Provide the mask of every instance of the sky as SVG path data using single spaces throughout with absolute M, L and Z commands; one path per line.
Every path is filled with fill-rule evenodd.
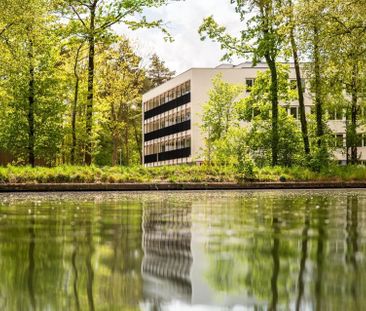
M 167 66 L 178 74 L 193 67 L 215 67 L 222 63 L 221 58 L 224 53 L 220 49 L 219 44 L 212 42 L 209 38 L 202 42 L 198 33 L 198 29 L 204 18 L 213 15 L 216 21 L 221 25 L 226 26 L 231 33 L 238 33 L 240 26 L 239 18 L 229 0 L 184 0 L 186 1 L 173 2 L 166 6 L 147 10 L 145 14 L 149 20 L 158 19 L 162 19 L 174 39 L 174 43 L 164 42 L 164 36 L 160 30 L 143 30 L 131 31 L 124 25 L 116 26 L 116 30 L 119 34 L 123 34 L 131 39 L 139 55 L 146 59 L 153 53 L 157 53 L 160 58 L 165 61 Z M 239 59 L 233 59 L 232 63 L 240 63 Z

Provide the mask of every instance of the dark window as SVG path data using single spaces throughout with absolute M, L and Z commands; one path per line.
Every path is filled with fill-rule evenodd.
M 298 114 L 297 107 L 291 107 L 290 110 L 290 114 L 296 119 L 298 118 Z
M 290 79 L 289 84 L 290 84 L 290 88 L 293 90 L 296 90 L 297 88 L 297 80 L 295 79 Z M 306 87 L 305 83 L 305 79 L 301 79 L 301 81 L 302 91 L 305 92 Z
M 331 109 L 328 111 L 329 115 L 329 120 L 335 120 L 335 110 L 333 109 Z
M 144 113 L 144 119 L 146 120 L 155 116 L 163 113 L 188 103 L 191 101 L 191 95 L 192 94 L 188 93 L 180 97 L 165 103 L 155 108 Z
M 290 87 L 292 90 L 296 90 L 297 88 L 297 80 L 291 79 L 290 82 Z
M 246 79 L 246 92 L 250 92 L 254 84 L 254 79 Z
M 344 141 L 343 134 L 337 134 L 336 137 L 336 147 L 338 148 L 342 148 L 344 145 Z
M 335 120 L 342 120 L 343 118 L 343 109 L 336 109 L 335 118 Z

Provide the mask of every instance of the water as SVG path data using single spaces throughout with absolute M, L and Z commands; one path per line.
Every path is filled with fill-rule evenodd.
M 27 194 L 0 195 L 0 310 L 218 310 L 366 310 L 366 191 L 349 191 L 208 192 L 49 194 L 45 195 Z

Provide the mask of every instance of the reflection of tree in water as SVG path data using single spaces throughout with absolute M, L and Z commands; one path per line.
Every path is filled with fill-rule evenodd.
M 83 310 L 102 309 L 133 310 L 139 308 L 139 303 L 143 300 L 151 302 L 153 308 L 168 300 L 179 299 L 190 303 L 192 292 L 190 273 L 192 264 L 191 245 L 191 205 L 179 202 L 157 200 L 144 206 L 137 200 L 117 202 L 45 202 L 27 201 L 20 203 L 1 203 L 0 208 L 0 310 Z M 285 193 L 274 195 L 259 193 L 224 200 L 208 199 L 200 203 L 200 217 L 195 218 L 195 233 L 199 239 L 203 237 L 196 230 L 206 234 L 204 249 L 208 253 L 207 270 L 203 272 L 213 290 L 227 296 L 241 294 L 240 297 L 250 297 L 250 303 L 259 309 L 362 310 L 366 304 L 366 198 L 364 192 L 342 195 L 325 192 L 312 195 L 292 194 Z
M 289 287 L 294 286 L 293 282 L 289 283 L 291 274 L 293 269 L 290 264 L 290 259 L 296 255 L 296 251 L 291 246 L 291 241 L 282 239 L 284 226 L 289 222 L 293 227 L 297 220 L 295 216 L 285 210 L 291 209 L 291 200 L 278 200 L 274 203 L 271 198 L 263 199 L 255 197 L 228 202 L 227 204 L 214 205 L 213 217 L 219 214 L 222 219 L 220 224 L 216 224 L 217 230 L 208 245 L 208 251 L 212 262 L 206 274 L 213 288 L 225 293 L 236 295 L 245 292 L 247 296 L 254 297 L 258 303 L 258 307 L 268 305 L 268 309 L 275 310 L 279 304 L 287 304 L 289 293 Z
M 305 203 L 304 218 L 304 223 L 301 238 L 301 246 L 300 265 L 299 269 L 298 278 L 296 304 L 296 311 L 299 311 L 302 301 L 304 293 L 304 279 L 306 266 L 306 262 L 308 255 L 308 244 L 309 234 L 310 220 L 309 203 L 309 199 L 306 199 Z
M 141 204 L 137 202 L 128 206 L 99 205 L 87 203 L 51 203 L 34 204 L 29 203 L 1 207 L 0 246 L 0 272 L 2 276 L 0 286 L 1 305 L 1 310 L 78 310 L 109 309 L 116 308 L 126 310 L 132 310 L 137 308 L 142 295 L 142 285 L 140 273 L 142 256 L 141 243 Z
M 366 207 L 365 196 L 357 196 L 349 193 L 344 199 L 342 207 L 338 212 L 338 218 L 343 221 L 338 224 L 338 230 L 332 227 L 332 232 L 328 235 L 334 239 L 327 247 L 327 259 L 323 266 L 323 281 L 321 303 L 320 308 L 326 308 L 330 310 L 363 310 L 366 303 L 366 261 L 365 263 L 366 249 L 365 231 L 366 225 Z M 331 206 L 328 213 L 335 207 Z
M 346 258 L 346 262 L 352 266 L 352 274 L 354 275 L 354 279 L 350 286 L 354 304 L 356 310 L 361 310 L 361 305 L 359 301 L 359 298 L 363 293 L 359 291 L 360 289 L 360 277 L 358 269 L 357 255 L 359 250 L 358 245 L 358 196 L 347 196 L 347 224 L 346 228 L 347 236 L 346 241 L 347 245 Z
M 32 309 L 32 310 L 36 310 L 36 303 L 34 289 L 34 278 L 35 262 L 34 258 L 35 248 L 35 238 L 36 240 L 34 227 L 35 223 L 34 214 L 34 210 L 33 208 L 31 212 L 32 214 L 29 226 L 29 239 L 28 266 L 28 288 L 29 292 L 30 302 Z
M 206 220 L 216 228 L 210 236 L 207 248 L 210 264 L 206 276 L 213 288 L 228 295 L 243 293 L 255 299 L 257 307 L 273 310 L 280 309 L 291 309 L 302 310 L 309 307 L 315 310 L 360 310 L 360 306 L 366 305 L 365 288 L 366 269 L 364 262 L 360 268 L 360 252 L 365 256 L 365 241 L 360 250 L 360 237 L 357 229 L 360 225 L 359 210 L 361 205 L 366 207 L 365 200 L 361 204 L 355 196 L 349 196 L 345 207 L 341 199 L 326 195 L 289 197 L 284 195 L 273 197 L 254 197 L 229 203 L 215 204 L 212 218 Z M 364 227 L 366 218 L 362 217 Z M 221 219 L 218 224 L 216 216 Z
M 142 267 L 142 273 L 144 280 L 144 298 L 150 302 L 157 306 L 163 301 L 178 299 L 187 302 L 191 302 L 192 290 L 190 276 L 190 272 L 192 263 L 191 246 L 191 204 L 177 205 L 163 201 L 153 203 L 146 204 L 144 208 L 143 223 L 143 241 L 144 257 Z
M 102 255 L 99 261 L 100 268 L 96 282 L 98 285 L 98 302 L 96 299 L 96 305 L 99 309 L 102 302 L 107 308 L 116 307 L 125 310 L 134 310 L 138 305 L 142 298 L 142 280 L 140 271 L 143 254 L 141 246 L 142 232 L 141 228 L 142 216 L 142 204 L 139 202 L 128 201 L 119 203 L 112 208 L 108 206 L 102 209 L 100 215 L 101 223 L 100 230 L 101 244 L 99 248 L 99 254 Z

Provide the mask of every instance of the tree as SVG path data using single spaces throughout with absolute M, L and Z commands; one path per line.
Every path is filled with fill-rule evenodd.
M 77 18 L 80 28 L 76 30 L 84 37 L 88 45 L 88 72 L 87 101 L 85 127 L 86 134 L 85 159 L 85 164 L 90 165 L 92 161 L 92 140 L 93 116 L 94 94 L 95 66 L 95 46 L 106 38 L 110 33 L 110 28 L 114 25 L 121 22 L 133 29 L 144 27 L 150 28 L 155 27 L 161 28 L 162 24 L 161 20 L 149 22 L 144 16 L 139 20 L 134 20 L 133 17 L 142 13 L 145 8 L 156 7 L 166 4 L 168 0 L 150 0 L 128 1 L 118 1 L 108 2 L 100 0 L 65 0 L 66 10 L 72 19 Z
M 292 0 L 288 0 L 288 15 L 289 15 L 287 31 L 289 38 L 295 70 L 296 76 L 296 82 L 298 94 L 299 110 L 300 119 L 303 141 L 305 155 L 309 156 L 311 151 L 310 148 L 307 120 L 306 118 L 304 96 L 304 90 L 300 64 L 299 50 L 295 35 L 297 28 L 298 24 L 295 22 L 296 18 L 294 6 Z
M 137 123 L 141 117 L 141 95 L 146 77 L 144 71 L 141 67 L 141 58 L 135 54 L 128 40 L 124 38 L 120 38 L 118 43 L 113 44 L 105 51 L 100 55 L 98 81 L 98 88 L 97 97 L 102 105 L 101 110 L 103 117 L 103 124 L 100 129 L 102 134 L 99 139 L 106 139 L 110 137 L 112 145 L 112 158 L 111 165 L 117 165 L 119 161 L 119 152 L 123 151 L 123 164 L 129 165 L 136 156 L 131 155 L 137 154 L 140 161 L 142 156 L 140 134 Z
M 342 2 L 342 5 L 336 1 L 329 3 L 326 18 L 328 22 L 327 35 L 324 40 L 328 51 L 327 55 L 328 67 L 332 68 L 332 75 L 337 78 L 332 80 L 340 84 L 338 88 L 340 95 L 344 97 L 347 104 L 346 137 L 346 143 L 347 163 L 356 164 L 358 160 L 358 153 L 359 139 L 358 130 L 360 126 L 360 120 L 362 104 L 362 100 L 365 96 L 365 92 L 363 87 L 365 70 L 366 54 L 366 36 L 365 29 L 362 27 L 366 11 L 364 6 L 350 1 Z
M 271 117 L 272 123 L 272 137 L 271 141 L 272 163 L 273 166 L 278 164 L 278 147 L 279 141 L 278 118 L 278 75 L 276 62 L 279 55 L 283 54 L 284 42 L 283 34 L 279 31 L 283 25 L 283 21 L 280 17 L 283 7 L 281 1 L 269 0 L 265 1 L 245 0 L 231 0 L 231 3 L 235 5 L 236 12 L 240 15 L 241 21 L 244 22 L 248 16 L 252 16 L 247 23 L 247 27 L 243 27 L 239 38 L 234 37 L 226 32 L 226 28 L 218 25 L 215 21 L 212 16 L 205 19 L 199 30 L 203 40 L 207 36 L 221 44 L 221 48 L 226 51 L 224 58 L 229 58 L 234 55 L 242 57 L 247 57 L 247 55 L 252 55 L 254 64 L 264 58 L 268 65 L 271 73 L 270 90 L 272 109 Z
M 324 160 L 328 157 L 323 158 L 321 154 L 327 154 L 326 146 L 325 111 L 325 101 L 327 90 L 326 86 L 325 71 L 326 66 L 325 61 L 325 56 L 327 52 L 326 45 L 324 44 L 324 40 L 326 33 L 326 24 L 324 21 L 324 15 L 327 10 L 327 4 L 328 0 L 319 0 L 310 2 L 305 0 L 303 1 L 299 1 L 297 7 L 297 17 L 299 33 L 298 32 L 299 39 L 303 47 L 303 52 L 308 56 L 311 61 L 307 66 L 307 72 L 310 79 L 310 89 L 313 95 L 313 99 L 315 104 L 316 128 L 316 132 L 317 142 L 316 146 L 317 150 L 313 152 L 314 155 L 318 155 Z
M 59 39 L 55 30 L 57 26 L 51 12 L 53 5 L 52 1 L 42 0 L 32 0 L 25 4 L 22 2 L 8 3 L 11 7 L 7 12 L 12 12 L 8 16 L 11 26 L 6 31 L 2 32 L 0 44 L 2 59 L 0 71 L 2 76 L 0 88 L 2 89 L 2 116 L 1 120 L 3 131 L 1 137 L 5 149 L 17 155 L 22 163 L 27 162 L 30 166 L 35 166 L 37 157 L 47 164 L 55 163 L 56 154 L 59 149 L 62 136 L 63 89 L 64 85 L 63 76 L 58 65 L 59 55 Z
M 175 71 L 171 71 L 168 67 L 165 66 L 165 62 L 161 60 L 160 59 L 157 54 L 154 53 L 150 59 L 151 62 L 149 67 L 147 71 L 147 75 L 149 83 L 149 88 L 154 88 L 168 81 L 173 78 L 176 73 Z
M 237 107 L 240 100 L 239 97 L 243 92 L 245 88 L 241 85 L 233 85 L 222 80 L 222 75 L 218 74 L 213 80 L 213 87 L 209 94 L 209 101 L 203 105 L 202 122 L 201 128 L 205 136 L 206 144 L 206 148 L 205 152 L 209 163 L 211 162 L 215 147 L 213 146 L 219 141 L 225 138 L 230 128 L 237 127 L 239 124 L 238 120 Z
M 271 91 L 270 86 L 271 74 L 268 70 L 264 72 L 258 72 L 257 77 L 249 95 L 244 100 L 239 110 L 240 119 L 244 121 L 251 121 L 247 142 L 251 151 L 251 154 L 257 165 L 262 166 L 271 164 L 271 151 L 270 149 L 272 136 L 271 129 Z M 278 79 L 279 99 L 283 105 L 279 109 L 278 127 L 279 131 L 278 156 L 278 165 L 289 166 L 301 163 L 303 159 L 301 139 L 301 133 L 298 125 L 293 117 L 287 113 L 286 106 L 296 99 L 296 91 L 291 88 L 288 75 L 288 67 L 278 64 Z

